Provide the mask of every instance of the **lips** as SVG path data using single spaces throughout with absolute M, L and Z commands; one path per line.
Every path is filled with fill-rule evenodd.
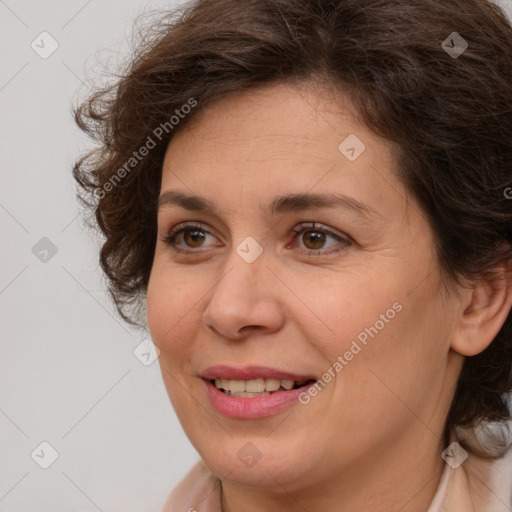
M 314 384 L 312 383 L 300 388 L 283 391 L 279 390 L 273 393 L 264 393 L 259 396 L 248 397 L 246 396 L 229 396 L 220 390 L 208 380 L 203 380 L 206 393 L 209 398 L 211 406 L 219 413 L 227 418 L 244 420 L 253 419 L 259 419 L 275 415 L 290 407 L 299 405 L 298 397 Z
M 297 373 L 291 371 L 261 366 L 249 366 L 238 368 L 225 365 L 218 365 L 207 368 L 200 375 L 204 383 L 206 392 L 214 409 L 225 417 L 240 419 L 254 419 L 263 418 L 277 414 L 287 408 L 298 404 L 298 396 L 312 386 L 317 379 L 314 375 Z M 261 391 L 261 382 L 263 382 L 274 390 Z M 257 386 L 259 391 L 241 391 L 247 387 Z M 282 384 L 279 388 L 275 388 L 276 383 Z M 298 383 L 302 384 L 299 388 Z
M 291 380 L 297 382 L 312 380 L 317 380 L 317 377 L 311 374 L 301 374 L 269 367 L 257 366 L 249 366 L 241 368 L 237 368 L 224 365 L 216 365 L 206 369 L 199 375 L 206 380 L 218 379 L 239 380 L 249 380 L 261 378 L 266 379 Z

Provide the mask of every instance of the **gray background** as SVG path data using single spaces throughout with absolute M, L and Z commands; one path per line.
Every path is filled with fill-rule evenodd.
M 0 512 L 48 510 L 75 511 L 159 511 L 171 489 L 199 457 L 182 431 L 163 386 L 157 361 L 146 367 L 132 352 L 144 340 L 144 334 L 129 328 L 116 317 L 97 263 L 97 242 L 80 225 L 71 168 L 78 154 L 91 145 L 73 124 L 69 107 L 88 92 L 87 79 L 95 78 L 99 59 L 115 68 L 117 56 L 126 56 L 133 19 L 143 11 L 177 5 L 170 1 L 100 0 L 44 1 L 0 0 L 0 24 L 2 65 L 0 70 L 1 158 L 0 220 L 2 243 L 0 271 Z M 37 37 L 45 30 L 59 44 L 56 51 L 44 60 L 30 45 L 35 39 L 39 52 L 50 51 L 52 42 L 47 36 Z M 39 444 L 46 440 L 58 453 L 58 458 L 46 470 L 39 466 L 50 460 L 51 450 Z M 512 14 L 512 0 L 500 2 Z

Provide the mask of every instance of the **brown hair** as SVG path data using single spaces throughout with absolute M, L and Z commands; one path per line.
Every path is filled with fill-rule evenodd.
M 159 15 L 143 27 L 135 54 L 117 82 L 97 90 L 74 111 L 77 124 L 100 145 L 77 161 L 72 174 L 80 186 L 78 194 L 87 213 L 92 214 L 104 238 L 99 257 L 117 311 L 128 323 L 141 326 L 141 310 L 155 251 L 157 220 L 156 212 L 164 153 L 171 138 L 212 102 L 231 93 L 280 82 L 331 83 L 348 94 L 361 120 L 373 131 L 396 144 L 401 180 L 421 205 L 433 228 L 440 267 L 452 285 L 490 272 L 503 258 L 512 259 L 512 27 L 501 9 L 487 0 L 200 0 Z M 485 421 L 504 422 L 511 418 L 506 396 L 512 389 L 512 313 L 488 348 L 478 355 L 466 358 L 446 423 L 445 440 L 453 427 L 471 427 Z M 460 55 L 452 53 L 460 47 L 461 36 L 468 46 Z

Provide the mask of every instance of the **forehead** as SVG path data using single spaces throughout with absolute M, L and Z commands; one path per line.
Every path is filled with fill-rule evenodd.
M 270 199 L 280 193 L 338 193 L 350 196 L 370 206 L 382 202 L 387 193 L 387 202 L 406 204 L 406 192 L 396 178 L 393 146 L 387 141 L 379 137 L 358 121 L 350 101 L 342 93 L 314 88 L 297 88 L 283 83 L 225 97 L 197 112 L 186 128 L 176 134 L 167 148 L 162 173 L 162 193 L 171 187 L 192 196 L 192 191 L 218 200 L 239 195 L 264 197 Z M 355 159 L 349 158 L 353 154 L 345 152 L 351 149 L 356 151 Z
M 215 154 L 235 153 L 237 147 L 246 152 L 253 148 L 265 145 L 266 153 L 259 156 L 263 159 L 269 156 L 284 156 L 279 152 L 288 146 L 298 156 L 311 154 L 314 149 L 314 155 L 325 151 L 337 153 L 337 143 L 333 148 L 333 140 L 339 139 L 346 130 L 368 139 L 367 128 L 356 120 L 356 114 L 348 98 L 340 92 L 329 89 L 310 86 L 294 86 L 290 84 L 276 84 L 229 95 L 214 102 L 195 114 L 189 125 L 172 139 L 170 148 L 185 139 L 192 138 L 197 151 L 202 151 L 207 145 L 209 153 L 215 145 Z M 381 145 L 386 146 L 388 142 L 380 138 Z M 314 146 L 308 142 L 314 142 Z

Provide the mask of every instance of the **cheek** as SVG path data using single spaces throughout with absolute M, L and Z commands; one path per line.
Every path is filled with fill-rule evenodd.
M 192 288 L 189 281 L 179 277 L 181 273 L 174 271 L 162 270 L 156 265 L 152 271 L 148 285 L 147 296 L 147 321 L 152 340 L 155 345 L 160 350 L 158 360 L 168 396 L 177 415 L 181 421 L 187 421 L 196 410 L 197 404 L 190 397 L 189 393 L 182 393 L 186 386 L 186 380 L 191 371 L 191 362 L 194 344 L 199 320 L 198 316 L 197 301 L 203 294 Z
M 181 273 L 174 271 L 162 271 L 158 267 L 154 267 L 149 280 L 147 294 L 147 316 L 148 326 L 154 343 L 162 353 L 180 354 L 187 347 L 189 347 L 193 329 L 197 326 L 198 298 L 202 296 L 198 285 L 193 285 L 194 281 L 178 277 Z
M 370 345 L 370 341 L 386 337 L 392 326 L 403 313 L 403 294 L 396 284 L 385 282 L 378 283 L 376 279 L 372 279 L 372 284 L 363 281 L 358 274 L 354 273 L 350 276 L 344 275 L 337 282 L 332 279 L 316 288 L 316 292 L 312 293 L 311 289 L 302 293 L 307 299 L 307 303 L 311 305 L 316 321 L 304 323 L 303 328 L 309 340 L 318 339 L 319 333 L 317 325 L 321 323 L 325 337 L 322 343 L 334 359 L 349 350 L 353 341 L 357 341 L 362 348 Z M 295 290 L 300 290 L 300 283 L 296 283 Z M 310 311 L 307 318 L 312 319 Z
M 335 392 L 337 399 L 349 406 L 356 405 L 361 416 L 355 421 L 354 428 L 360 422 L 380 414 L 387 418 L 394 416 L 395 420 L 389 419 L 390 424 L 402 417 L 403 422 L 412 419 L 410 411 L 426 411 L 432 401 L 432 397 L 440 393 L 443 383 L 449 334 L 449 326 L 439 313 L 439 307 L 433 298 L 419 295 L 415 298 L 402 296 L 399 301 L 402 308 L 393 315 L 386 314 L 386 309 L 373 309 L 374 313 L 394 316 L 387 321 L 378 321 L 378 316 L 368 320 L 372 322 L 361 331 L 367 344 L 360 343 L 357 334 L 351 338 L 362 348 L 344 368 Z M 389 307 L 388 303 L 383 303 L 384 308 Z
M 450 327 L 445 320 L 448 312 L 444 303 L 435 298 L 434 290 L 436 283 L 427 281 L 411 294 L 410 290 L 415 280 L 397 272 L 393 273 L 389 270 L 380 274 L 380 280 L 375 273 L 372 286 L 361 286 L 361 282 L 357 275 L 336 284 L 332 283 L 322 289 L 327 293 L 310 295 L 311 304 L 318 304 L 314 309 L 317 314 L 317 321 L 301 324 L 308 340 L 316 340 L 317 347 L 326 357 L 323 372 L 332 371 L 336 376 L 329 385 L 336 401 L 365 403 L 369 397 L 375 397 L 370 402 L 381 404 L 396 402 L 399 407 L 400 403 L 393 393 L 413 402 L 423 399 L 428 389 L 427 383 L 441 377 Z M 323 336 L 319 336 L 318 328 L 321 319 Z

